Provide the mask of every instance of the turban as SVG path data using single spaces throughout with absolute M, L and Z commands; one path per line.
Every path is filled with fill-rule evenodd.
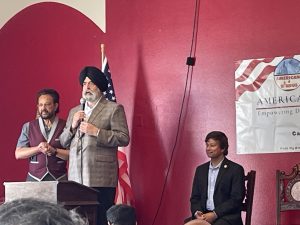
M 79 81 L 81 85 L 82 86 L 85 79 L 87 76 L 99 89 L 99 90 L 103 92 L 107 90 L 108 84 L 108 82 L 105 75 L 97 68 L 92 66 L 85 66 L 80 73 L 79 77 Z

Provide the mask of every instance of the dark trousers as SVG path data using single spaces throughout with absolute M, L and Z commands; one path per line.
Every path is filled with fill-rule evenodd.
M 98 208 L 97 217 L 97 225 L 107 225 L 106 211 L 112 206 L 114 205 L 114 201 L 116 192 L 116 188 L 114 187 L 95 187 L 93 188 L 99 191 L 98 196 L 98 200 L 100 204 Z

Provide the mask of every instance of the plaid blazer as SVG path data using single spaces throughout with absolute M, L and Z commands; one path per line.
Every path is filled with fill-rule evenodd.
M 100 131 L 97 137 L 85 134 L 83 135 L 77 130 L 71 132 L 71 126 L 74 114 L 76 112 L 80 110 L 80 105 L 77 106 L 70 110 L 66 125 L 63 132 L 60 137 L 60 141 L 63 146 L 70 149 L 69 162 L 68 179 L 90 187 L 116 187 L 118 178 L 118 165 L 117 152 L 118 146 L 127 146 L 129 142 L 129 131 L 123 106 L 114 102 L 109 101 L 102 97 L 97 105 L 88 119 L 88 122 L 96 126 Z

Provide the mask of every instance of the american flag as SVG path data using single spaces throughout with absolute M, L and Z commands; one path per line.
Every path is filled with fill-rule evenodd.
M 116 98 L 114 90 L 113 83 L 111 77 L 111 75 L 109 67 L 107 60 L 107 58 L 105 57 L 102 64 L 102 71 L 106 77 L 106 78 L 108 81 L 108 89 L 104 92 L 102 93 L 105 95 L 106 99 L 112 101 L 116 102 Z
M 123 147 L 119 147 L 118 150 L 119 175 L 118 180 L 118 184 L 116 192 L 115 201 L 116 204 L 121 204 L 134 205 L 134 200 L 129 177 L 128 168 L 127 157 Z M 116 102 L 116 98 L 110 71 L 107 59 L 105 56 L 104 59 L 102 63 L 102 71 L 106 77 L 108 81 L 108 89 L 104 92 L 102 93 L 105 95 L 106 99 L 112 101 Z

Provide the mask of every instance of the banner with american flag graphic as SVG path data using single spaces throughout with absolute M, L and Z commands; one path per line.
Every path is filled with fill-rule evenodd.
M 300 152 L 300 55 L 286 56 L 268 58 L 241 60 L 236 63 L 235 79 L 236 105 L 236 124 L 237 154 L 264 153 L 295 152 Z
M 127 157 L 124 148 L 120 147 L 119 146 L 118 151 L 119 174 L 118 184 L 116 192 L 115 203 L 117 204 L 121 204 L 134 205 L 134 199 L 130 181 L 129 177 L 128 168 Z M 116 98 L 110 71 L 108 62 L 106 57 L 104 57 L 104 59 L 102 63 L 102 71 L 106 77 L 108 81 L 108 89 L 103 94 L 105 95 L 106 99 L 112 101 L 116 102 Z

